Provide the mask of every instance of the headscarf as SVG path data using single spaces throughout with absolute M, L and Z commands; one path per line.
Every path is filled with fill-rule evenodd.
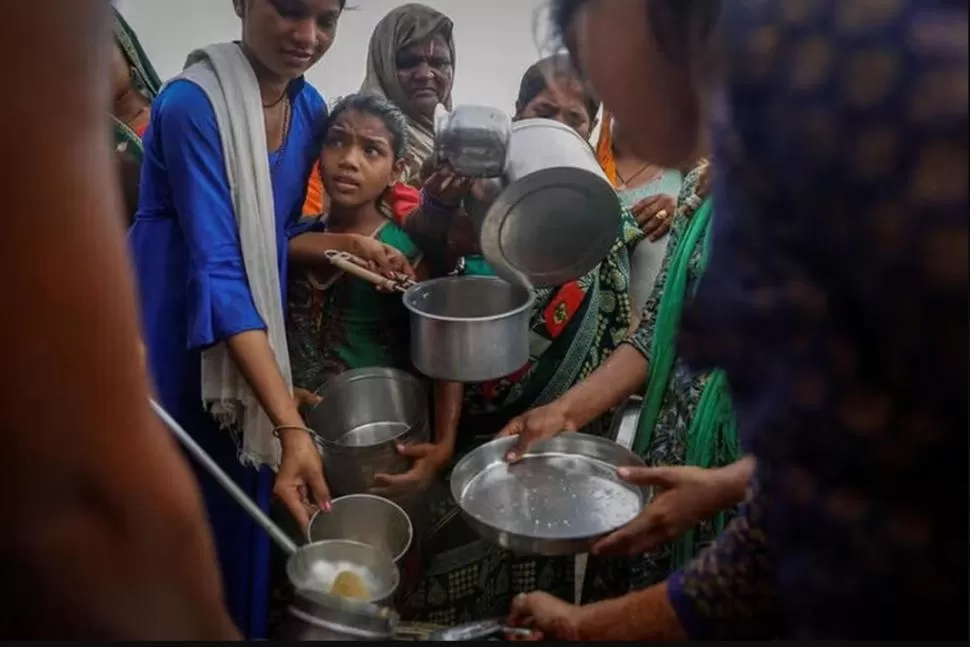
M 112 7 L 114 15 L 114 26 L 115 38 L 131 69 L 135 88 L 150 100 L 154 99 L 158 94 L 162 86 L 160 79 L 138 39 L 134 31 L 116 8 Z
M 158 75 L 141 45 L 134 31 L 118 10 L 113 5 L 115 39 L 131 70 L 133 86 L 151 102 L 160 92 L 162 84 Z M 142 138 L 125 124 L 112 115 L 115 149 L 120 152 L 127 152 L 140 162 L 142 155 Z
M 432 154 L 434 146 L 434 123 L 428 117 L 408 114 L 405 108 L 408 99 L 398 78 L 396 58 L 399 51 L 427 39 L 436 34 L 444 36 L 454 65 L 455 51 L 452 20 L 443 14 L 422 4 L 410 3 L 392 10 L 375 27 L 369 44 L 366 76 L 360 91 L 383 95 L 401 108 L 407 117 L 409 134 L 408 141 L 407 166 L 403 180 L 410 182 L 419 175 L 422 164 Z M 450 92 L 443 102 L 444 106 L 450 110 L 452 106 Z

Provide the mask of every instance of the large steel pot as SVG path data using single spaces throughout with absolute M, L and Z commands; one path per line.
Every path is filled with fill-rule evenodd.
M 421 373 L 437 379 L 464 382 L 481 382 L 510 375 L 525 365 L 529 358 L 529 322 L 535 298 L 530 289 L 507 282 L 497 277 L 477 276 L 449 276 L 420 283 L 409 288 L 402 299 L 410 313 L 412 362 Z
M 497 186 L 494 182 L 484 183 L 479 202 L 491 203 L 486 210 L 479 205 L 471 210 L 479 228 L 482 253 L 499 275 L 512 282 L 540 287 L 560 285 L 589 273 L 606 256 L 619 235 L 622 208 L 614 188 L 602 170 L 589 143 L 572 129 L 556 121 L 547 119 L 524 119 L 512 124 L 502 190 L 493 199 Z
M 398 453 L 395 445 L 428 442 L 430 438 L 427 391 L 423 383 L 412 375 L 397 369 L 377 367 L 350 370 L 331 379 L 316 392 L 320 399 L 307 415 L 307 424 L 316 433 L 323 458 L 327 481 L 333 496 L 367 493 L 372 487 L 376 473 L 399 474 L 408 471 L 412 462 Z

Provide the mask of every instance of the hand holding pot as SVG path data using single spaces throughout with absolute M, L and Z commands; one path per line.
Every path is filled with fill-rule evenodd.
M 304 530 L 307 528 L 313 506 L 307 496 L 311 493 L 317 505 L 325 511 L 330 509 L 330 493 L 325 479 L 320 455 L 312 438 L 307 432 L 297 429 L 281 430 L 282 459 L 274 485 L 274 493 L 282 501 Z
M 443 445 L 431 443 L 422 443 L 418 444 L 398 444 L 397 451 L 402 455 L 414 461 L 410 470 L 404 474 L 394 475 L 380 473 L 375 475 L 375 487 L 370 490 L 371 494 L 388 498 L 394 500 L 406 499 L 426 491 L 431 484 L 435 476 L 446 466 L 451 458 L 452 452 Z
M 570 420 L 565 405 L 556 401 L 547 405 L 539 407 L 513 419 L 499 432 L 498 437 L 517 436 L 518 440 L 516 444 L 505 457 L 510 462 L 518 461 L 529 448 L 537 442 L 549 438 L 566 431 L 576 431 L 576 427 Z
M 597 542 L 592 549 L 593 554 L 618 555 L 635 555 L 647 552 L 679 536 L 693 526 L 713 516 L 736 502 L 732 492 L 743 491 L 745 474 L 742 470 L 736 477 L 732 474 L 738 470 L 706 469 L 690 466 L 622 469 L 617 472 L 621 479 L 640 485 L 650 485 L 664 488 L 635 519 L 625 526 Z M 740 488 L 730 481 L 740 479 Z
M 392 277 L 396 274 L 401 274 L 413 279 L 415 278 L 415 271 L 406 258 L 400 251 L 369 236 L 355 235 L 353 247 L 351 253 L 369 264 L 372 269 L 387 277 Z
M 554 640 L 579 641 L 579 616 L 586 611 L 582 607 L 567 603 L 545 592 L 521 593 L 514 598 L 507 624 L 511 627 L 528 627 L 533 633 L 527 638 L 511 637 L 511 640 L 527 640 L 531 641 Z

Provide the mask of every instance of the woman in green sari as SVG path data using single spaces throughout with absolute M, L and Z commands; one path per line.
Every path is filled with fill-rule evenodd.
M 114 146 L 121 170 L 126 210 L 129 224 L 138 206 L 138 191 L 143 153 L 142 138 L 149 122 L 151 103 L 163 86 L 133 30 L 117 9 L 113 7 L 114 19 L 115 49 L 112 69 L 113 77 L 113 89 L 111 115 L 114 134 Z
M 616 241 L 606 258 L 587 275 L 558 287 L 538 289 L 531 321 L 531 358 L 513 375 L 481 384 L 466 384 L 453 461 L 490 439 L 514 417 L 534 407 L 552 402 L 589 374 L 625 339 L 631 325 L 630 286 L 630 252 L 645 236 L 630 213 L 624 212 Z M 518 557 L 478 537 L 463 521 L 447 489 L 440 482 L 427 498 L 431 507 L 431 527 L 421 540 L 423 575 L 417 588 L 407 594 L 404 613 L 419 620 L 446 625 L 506 614 L 516 593 L 540 589 L 569 600 L 575 595 L 575 560 L 571 558 Z M 492 274 L 492 269 L 477 250 L 477 241 L 468 231 L 469 222 L 459 205 L 472 183 L 443 168 L 431 170 L 423 188 L 421 206 L 405 218 L 404 227 L 441 273 L 461 256 L 465 274 Z M 556 56 L 537 62 L 523 75 L 514 119 L 543 118 L 560 121 L 588 140 L 599 106 L 566 57 Z M 592 419 L 586 431 L 602 431 Z
M 639 422 L 632 447 L 652 468 L 633 472 L 635 482 L 660 488 L 660 492 L 636 521 L 595 546 L 587 564 L 583 596 L 583 603 L 615 597 L 660 581 L 691 558 L 722 529 L 731 510 L 742 499 L 753 464 L 741 455 L 727 385 L 722 373 L 691 374 L 677 355 L 676 344 L 681 310 L 703 273 L 707 259 L 712 202 L 706 195 L 707 163 L 702 163 L 685 178 L 662 267 L 636 330 L 603 365 L 557 400 L 513 420 L 501 433 L 520 436 L 516 451 L 521 452 L 536 441 L 566 431 L 580 429 L 646 385 Z

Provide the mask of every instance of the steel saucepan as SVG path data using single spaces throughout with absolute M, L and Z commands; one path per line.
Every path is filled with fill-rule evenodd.
M 497 277 L 477 276 L 449 276 L 419 283 L 409 288 L 402 299 L 410 313 L 411 335 L 411 358 L 414 365 L 422 374 L 438 379 L 461 382 L 482 382 L 510 375 L 526 364 L 529 358 L 529 325 L 535 298 L 530 289 L 509 283 Z
M 430 438 L 427 389 L 421 380 L 401 370 L 381 366 L 347 371 L 329 380 L 316 394 L 320 399 L 307 416 L 307 424 L 317 434 L 321 448 L 327 480 L 332 493 L 337 496 L 366 493 L 374 486 L 374 478 L 377 473 L 402 474 L 410 468 L 412 462 L 397 451 L 396 444 L 426 443 Z

